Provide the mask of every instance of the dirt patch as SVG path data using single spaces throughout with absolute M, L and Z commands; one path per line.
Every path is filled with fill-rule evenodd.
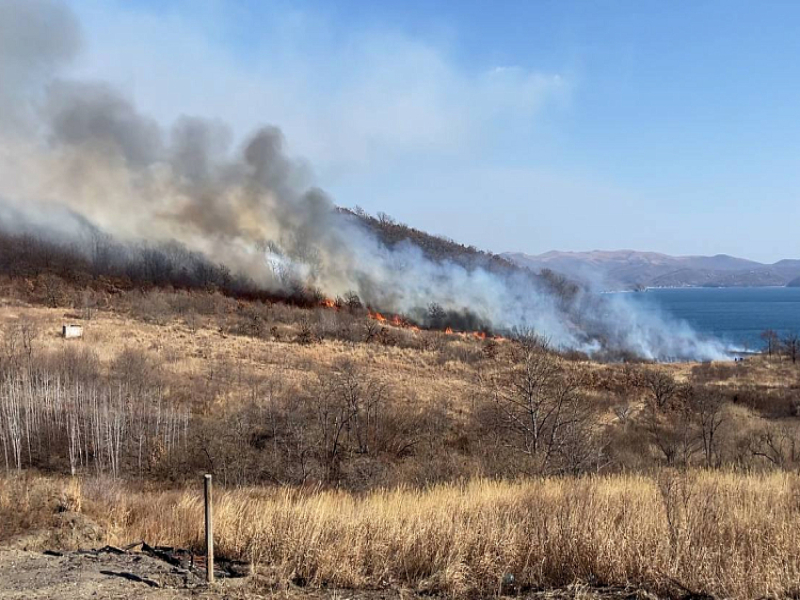
M 88 552 L 84 551 L 60 552 L 36 552 L 16 550 L 0 551 L 0 597 L 4 600 L 43 600 L 47 599 L 80 600 L 91 598 L 116 599 L 144 598 L 148 599 L 197 598 L 243 598 L 248 597 L 238 581 L 221 581 L 210 590 L 200 577 L 188 570 L 177 567 L 142 553 Z
M 221 579 L 210 588 L 197 573 L 173 565 L 143 553 L 106 551 L 37 552 L 18 550 L 0 550 L 0 600 L 175 600 L 189 598 L 204 600 L 253 600 L 279 597 L 288 600 L 409 600 L 431 597 L 403 589 L 370 590 L 318 589 L 269 585 L 261 578 Z M 587 586 L 571 586 L 563 589 L 529 593 L 516 597 L 531 600 L 601 599 L 606 600 L 655 600 L 655 596 L 634 588 L 594 588 Z
M 75 600 L 93 597 L 108 598 L 175 598 L 182 597 L 175 585 L 187 587 L 177 574 L 172 572 L 173 568 L 158 561 L 145 556 L 99 554 L 95 555 L 72 552 L 56 555 L 49 555 L 38 552 L 12 550 L 0 552 L 0 598 L 40 600 L 61 598 Z
M 401 599 L 414 595 L 400 590 L 374 591 L 305 589 L 297 587 L 274 586 L 258 578 L 219 579 L 210 588 L 199 574 L 139 552 L 89 551 L 57 552 L 53 551 L 37 552 L 17 550 L 0 550 L 0 600 L 139 600 L 168 600 L 188 598 L 211 600 L 251 600 L 280 597 L 295 600 L 310 598 L 318 600 L 378 600 Z

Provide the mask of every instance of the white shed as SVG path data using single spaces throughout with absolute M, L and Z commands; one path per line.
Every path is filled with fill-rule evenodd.
M 62 336 L 66 339 L 70 339 L 81 338 L 83 335 L 83 327 L 79 325 L 67 324 L 62 325 Z

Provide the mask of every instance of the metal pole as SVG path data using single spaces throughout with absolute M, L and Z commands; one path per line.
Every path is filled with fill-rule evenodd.
M 206 563 L 207 575 L 206 579 L 209 584 L 214 583 L 214 558 L 213 535 L 212 497 L 212 477 L 209 473 L 204 476 L 205 516 L 206 550 Z

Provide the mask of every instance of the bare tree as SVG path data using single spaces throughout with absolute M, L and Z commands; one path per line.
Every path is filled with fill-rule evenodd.
M 187 327 L 192 333 L 196 333 L 202 326 L 202 319 L 195 310 L 191 310 L 184 316 L 184 321 Z M 260 337 L 262 331 L 259 331 L 258 336 Z
M 705 461 L 707 467 L 719 466 L 719 432 L 725 420 L 724 413 L 724 398 L 721 393 L 716 390 L 701 388 L 693 388 L 688 396 L 687 403 L 687 409 L 691 411 L 698 425 Z
M 628 421 L 631 415 L 632 411 L 632 406 L 627 401 L 622 403 L 614 406 L 613 409 L 614 413 L 618 420 L 620 424 L 625 425 Z
M 776 352 L 779 347 L 780 343 L 779 335 L 775 330 L 771 329 L 767 329 L 760 334 L 761 338 L 764 342 L 769 358 L 773 357 L 774 352 Z
M 10 444 L 13 464 L 18 471 L 22 468 L 22 459 L 23 439 L 25 428 L 22 401 L 23 390 L 19 382 L 7 376 L 0 394 L 0 417 L 2 418 L 4 451 L 6 444 Z M 8 461 L 6 457 L 6 463 L 8 468 Z
M 573 468 L 585 462 L 586 457 L 577 458 L 586 450 L 593 433 L 593 419 L 579 393 L 580 382 L 577 376 L 561 364 L 558 359 L 542 344 L 520 344 L 513 366 L 490 378 L 491 393 L 500 416 L 500 425 L 507 433 L 505 444 L 530 458 L 538 471 L 545 472 L 551 469 L 558 458 Z
M 370 343 L 378 338 L 383 327 L 376 321 L 371 319 L 367 319 L 364 324 L 364 340 L 366 343 Z
M 639 373 L 639 377 L 633 381 L 634 385 L 645 389 L 651 394 L 655 407 L 661 410 L 665 409 L 678 394 L 681 388 L 672 375 L 657 368 L 651 368 Z
M 653 447 L 659 451 L 668 466 L 680 466 L 685 468 L 690 465 L 694 457 L 701 449 L 700 437 L 688 411 L 682 410 L 667 415 L 652 405 L 643 410 L 641 423 Z
M 363 311 L 363 304 L 359 296 L 353 291 L 348 291 L 345 295 L 342 301 L 344 307 L 346 307 L 350 312 L 355 313 Z
M 59 306 L 63 300 L 64 290 L 64 281 L 59 277 L 49 273 L 41 276 L 41 283 L 45 301 L 48 306 L 54 308 Z
M 750 454 L 754 457 L 764 459 L 776 467 L 782 468 L 788 463 L 795 461 L 797 457 L 797 445 L 794 436 L 784 427 L 767 426 L 751 435 L 748 440 L 748 447 Z
M 379 381 L 361 372 L 353 363 L 346 361 L 339 364 L 329 378 L 321 383 L 317 396 L 317 422 L 321 435 L 320 441 L 321 455 L 326 473 L 326 479 L 331 480 L 336 478 L 340 461 L 344 453 L 349 452 L 364 454 L 374 452 L 381 425 L 381 408 L 386 396 L 386 385 Z
M 396 224 L 396 220 L 385 212 L 378 212 L 377 214 L 378 220 L 381 225 L 387 225 L 392 226 Z
M 800 356 L 800 335 L 796 332 L 792 332 L 785 335 L 782 341 L 782 347 L 784 352 L 791 360 L 793 364 L 797 364 L 798 356 Z
M 97 302 L 94 293 L 89 289 L 84 289 L 80 295 L 80 307 L 83 319 L 86 320 L 91 320 L 94 316 L 95 310 L 96 312 Z
M 320 341 L 321 341 L 308 319 L 303 319 L 300 326 L 300 330 L 297 335 L 297 340 L 299 344 L 308 345 Z

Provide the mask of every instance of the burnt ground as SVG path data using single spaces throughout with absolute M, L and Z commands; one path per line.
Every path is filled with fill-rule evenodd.
M 104 545 L 105 532 L 93 521 L 81 513 L 63 512 L 54 516 L 46 527 L 20 532 L 0 542 L 0 599 L 53 600 L 114 599 L 126 600 L 137 598 L 165 600 L 176 598 L 256 598 L 248 592 L 252 577 L 222 580 L 211 589 L 205 584 L 205 573 L 198 568 L 168 562 L 153 554 L 162 554 L 140 544 L 126 551 Z
M 0 551 L 0 598 L 9 599 L 43 600 L 48 599 L 81 600 L 91 598 L 123 599 L 142 598 L 155 600 L 196 597 L 225 597 L 225 595 L 208 595 L 202 581 L 190 574 L 179 573 L 176 568 L 162 561 L 140 554 L 126 554 L 67 552 L 59 556 L 37 552 L 14 550 Z
M 109 552 L 75 551 L 59 553 L 19 550 L 0 550 L 0 600 L 173 600 L 190 598 L 201 600 L 254 600 L 262 598 L 292 600 L 402 600 L 419 596 L 402 590 L 376 591 L 336 590 L 314 590 L 292 587 L 273 586 L 259 577 L 221 579 L 209 587 L 200 576 L 142 553 L 137 552 L 120 554 Z

